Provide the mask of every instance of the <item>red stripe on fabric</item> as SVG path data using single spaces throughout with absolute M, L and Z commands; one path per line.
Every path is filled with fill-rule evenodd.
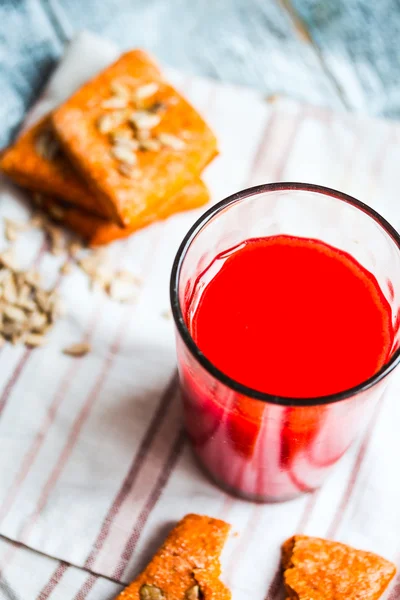
M 75 596 L 73 600 L 86 600 L 84 599 L 88 596 L 87 595 L 92 589 L 98 578 L 94 575 L 90 575 L 86 580 L 80 589 Z
M 30 357 L 33 350 L 31 349 L 25 349 L 23 354 L 16 367 L 8 380 L 3 392 L 0 398 L 0 416 L 3 411 L 5 407 L 10 396 L 14 386 Z
M 395 580 L 395 584 L 389 595 L 388 599 L 386 600 L 399 600 L 400 596 L 400 575 L 397 575 L 396 579 Z
M 15 384 L 23 370 L 28 360 L 30 355 L 33 350 L 29 348 L 24 351 L 22 356 L 10 377 L 2 394 L 0 398 L 0 416 L 3 411 L 11 394 L 13 388 Z M 31 267 L 36 267 L 40 262 L 49 246 L 48 241 L 46 236 L 33 262 Z M 57 287 L 58 283 L 57 281 L 56 285 Z
M 46 483 L 39 498 L 35 511 L 29 520 L 23 528 L 21 535 L 24 543 L 28 543 L 26 539 L 30 534 L 33 526 L 46 504 L 51 492 L 71 454 L 83 426 L 97 398 L 102 386 L 108 375 L 123 339 L 123 335 L 127 328 L 127 322 L 130 318 L 132 313 L 132 307 L 126 307 L 118 329 L 101 372 L 74 423 L 70 432 L 66 443 L 51 474 Z M 157 244 L 153 244 L 148 256 L 149 262 L 155 251 Z M 146 273 L 146 267 L 142 270 Z
M 349 481 L 338 508 L 328 529 L 326 536 L 333 539 L 335 536 L 343 518 L 348 504 L 351 497 L 365 457 L 372 437 L 375 426 L 383 405 L 383 398 L 379 398 L 369 423 L 357 456 Z
M 64 575 L 68 568 L 68 564 L 64 563 L 60 563 L 54 572 L 51 578 L 42 590 L 37 597 L 37 600 L 47 600 L 53 592 Z
M 26 539 L 29 535 L 34 524 L 47 503 L 49 496 L 70 456 L 84 424 L 91 410 L 108 375 L 113 364 L 114 359 L 122 340 L 123 333 L 126 329 L 126 322 L 131 313 L 131 309 L 125 309 L 125 319 L 122 319 L 115 338 L 104 366 L 91 392 L 84 403 L 83 407 L 73 425 L 66 443 L 53 470 L 44 487 L 40 496 L 35 510 L 22 532 L 21 538 L 27 543 Z
M 126 544 L 119 563 L 112 576 L 118 580 L 122 580 L 125 570 L 133 555 L 143 530 L 152 511 L 159 499 L 164 489 L 167 484 L 172 473 L 183 450 L 186 438 L 184 432 L 180 431 L 173 445 L 170 453 L 165 463 L 155 484 L 148 497 L 144 507 L 137 520 L 136 525 L 129 538 Z
M 177 373 L 175 372 L 162 396 L 157 409 L 147 429 L 126 477 L 113 503 L 109 510 L 92 550 L 85 563 L 85 568 L 91 568 L 95 561 L 103 546 L 111 528 L 113 521 L 134 484 L 138 476 L 146 458 L 147 453 L 155 437 L 172 401 L 178 385 Z
M 8 493 L 0 508 L 0 524 L 7 515 L 17 494 L 38 454 L 44 440 L 55 419 L 58 409 L 65 397 L 71 383 L 75 378 L 77 372 L 84 364 L 84 360 L 73 361 L 70 367 L 67 371 L 61 383 L 47 412 L 45 419 L 33 441 L 31 446 L 25 456 L 22 464 L 18 471 L 13 483 L 9 489 Z M 85 339 L 88 340 L 93 333 L 95 325 L 99 320 L 99 314 L 95 309 L 92 321 L 89 326 Z
M 263 161 L 265 150 L 267 149 L 269 142 L 269 135 L 275 123 L 277 115 L 277 110 L 272 110 L 270 115 L 267 118 L 264 127 L 263 133 L 262 133 L 254 155 L 251 162 L 249 173 L 246 179 L 246 186 L 252 186 L 253 181 L 257 174 Z

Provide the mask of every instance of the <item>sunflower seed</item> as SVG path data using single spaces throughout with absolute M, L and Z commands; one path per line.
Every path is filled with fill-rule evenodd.
M 132 140 L 133 138 L 133 133 L 131 129 L 120 129 L 122 130 L 111 131 L 109 135 L 109 136 L 111 143 L 117 143 L 122 142 L 126 140 Z
M 71 262 L 67 261 L 60 267 L 60 270 L 59 270 L 61 274 L 66 275 L 70 274 L 72 270 L 72 266 Z
M 39 332 L 41 333 L 48 323 L 48 319 L 46 315 L 44 313 L 38 312 L 34 312 L 29 318 L 28 323 L 31 330 L 31 331 L 35 332 Z
M 11 269 L 9 270 L 14 270 L 15 266 L 15 257 L 12 248 L 10 248 L 0 254 L 0 264 L 1 264 L 5 267 Z
M 100 133 L 104 134 L 109 133 L 113 130 L 120 126 L 124 120 L 124 116 L 123 112 L 118 112 L 106 114 L 100 116 L 97 122 L 97 127 Z
M 114 147 L 120 147 L 128 149 L 135 151 L 139 149 L 139 144 L 138 140 L 134 139 L 132 139 L 121 137 L 123 138 L 118 138 L 114 140 Z
M 137 286 L 133 283 L 118 277 L 113 277 L 110 282 L 106 289 L 107 292 L 112 299 L 119 302 L 124 303 L 129 303 L 134 302 L 137 298 Z
M 158 138 L 162 145 L 171 149 L 179 151 L 185 149 L 186 145 L 184 141 L 174 135 L 166 133 L 160 133 L 158 137 Z
M 116 145 L 111 148 L 111 153 L 114 158 L 119 161 L 128 165 L 133 165 L 137 163 L 137 158 L 133 151 L 125 147 L 120 145 Z
M 129 89 L 124 85 L 120 82 L 116 81 L 113 81 L 110 87 L 112 94 L 118 97 L 128 99 L 130 94 Z
M 57 220 L 62 220 L 65 216 L 65 212 L 61 207 L 56 204 L 50 204 L 48 208 L 49 213 L 51 217 Z
M 157 152 L 161 149 L 161 143 L 156 139 L 149 139 L 147 140 L 143 140 L 140 144 L 140 148 L 141 150 Z
M 137 131 L 136 136 L 137 140 L 140 142 L 146 141 L 150 139 L 151 137 L 151 133 L 149 130 L 145 129 L 141 129 Z
M 126 108 L 128 104 L 128 100 L 126 98 L 115 96 L 105 100 L 101 102 L 101 107 L 105 109 L 121 109 Z
M 200 600 L 201 596 L 200 588 L 198 585 L 194 585 L 186 591 L 185 596 L 185 600 Z
M 46 160 L 53 160 L 59 152 L 60 148 L 58 142 L 50 131 L 42 131 L 37 137 L 35 141 L 35 148 L 37 152 L 40 156 Z
M 35 287 L 39 285 L 41 281 L 41 277 L 39 272 L 34 269 L 31 269 L 25 272 L 25 279 L 27 283 L 33 287 Z
M 31 333 L 27 334 L 25 334 L 24 339 L 24 341 L 27 346 L 36 347 L 42 346 L 45 342 L 45 336 L 41 334 Z
M 73 257 L 76 257 L 79 252 L 83 249 L 83 245 L 79 242 L 75 240 L 72 240 L 68 245 L 68 250 L 69 254 Z
M 15 306 L 9 305 L 7 305 L 4 310 L 3 313 L 4 317 L 5 317 L 9 320 L 18 323 L 22 323 L 26 320 L 26 316 L 25 312 L 21 309 Z
M 10 276 L 3 286 L 3 299 L 7 302 L 13 304 L 17 301 L 18 293 L 16 285 L 13 277 L 11 276 Z
M 47 233 L 50 243 L 50 252 L 54 255 L 58 255 L 62 254 L 65 250 L 65 239 L 64 234 L 61 228 L 47 221 L 43 222 L 43 230 Z
M 132 166 L 125 163 L 120 163 L 118 167 L 119 172 L 124 176 L 128 178 L 134 179 L 138 179 L 139 178 L 141 174 L 140 170 Z
M 134 93 L 136 101 L 137 100 L 143 100 L 148 98 L 152 96 L 158 91 L 159 87 L 158 83 L 153 82 L 141 86 L 136 89 Z
M 85 342 L 81 342 L 83 343 L 79 343 L 73 344 L 63 349 L 63 353 L 70 356 L 77 357 L 82 357 L 86 355 L 86 354 L 90 352 L 91 348 L 89 344 Z
M 158 112 L 165 111 L 167 108 L 167 104 L 163 103 L 165 102 L 157 101 L 159 102 L 155 102 L 148 110 L 152 112 Z
M 129 120 L 137 129 L 151 129 L 158 125 L 161 121 L 161 117 L 157 114 L 142 110 L 139 110 L 134 112 L 130 115 Z
M 143 584 L 140 588 L 139 592 L 140 600 L 164 600 L 166 597 L 163 591 L 159 587 L 152 585 L 147 584 Z

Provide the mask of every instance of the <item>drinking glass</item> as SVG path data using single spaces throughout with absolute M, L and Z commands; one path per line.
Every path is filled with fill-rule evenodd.
M 210 208 L 194 225 L 183 240 L 174 262 L 171 279 L 171 301 L 176 330 L 177 354 L 186 429 L 196 455 L 206 471 L 216 483 L 235 494 L 250 500 L 262 502 L 286 500 L 319 487 L 332 467 L 343 455 L 367 424 L 400 358 L 400 236 L 387 221 L 367 205 L 341 192 L 315 185 L 295 183 L 279 183 L 256 186 L 233 195 Z M 348 253 L 375 276 L 383 293 L 390 304 L 393 318 L 394 342 L 387 363 L 373 376 L 355 387 L 327 396 L 307 398 L 293 398 L 270 395 L 247 387 L 222 372 L 204 356 L 195 343 L 187 326 L 188 310 L 194 310 L 209 277 L 207 268 L 216 255 L 250 238 L 284 235 L 315 238 Z M 290 374 L 290 361 L 296 361 L 296 355 L 288 358 L 288 378 Z

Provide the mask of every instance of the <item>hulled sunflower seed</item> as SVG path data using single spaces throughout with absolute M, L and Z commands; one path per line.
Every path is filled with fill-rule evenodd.
M 137 110 L 132 113 L 129 118 L 129 122 L 134 125 L 138 129 L 146 129 L 148 130 L 153 128 L 159 124 L 162 118 L 157 114 L 142 110 Z
M 67 261 L 60 267 L 60 270 L 59 270 L 61 274 L 66 275 L 70 274 L 72 270 L 72 266 L 71 262 Z
M 151 133 L 149 130 L 145 129 L 141 129 L 137 131 L 136 137 L 139 142 L 141 142 L 149 140 L 151 137 Z
M 37 347 L 42 346 L 45 342 L 46 340 L 44 335 L 40 334 L 33 333 L 29 333 L 24 335 L 23 339 L 26 345 L 32 347 Z
M 27 318 L 25 312 L 21 309 L 15 306 L 9 305 L 4 308 L 3 313 L 4 317 L 8 318 L 7 319 L 16 323 L 22 323 L 27 320 L 25 319 Z
M 109 133 L 113 130 L 120 126 L 124 120 L 125 116 L 121 110 L 120 112 L 116 112 L 108 114 L 101 115 L 97 122 L 97 127 L 101 134 L 105 134 Z
M 10 248 L 0 254 L 0 264 L 1 264 L 5 267 L 11 269 L 9 270 L 14 270 L 15 268 L 15 257 L 12 248 Z
M 121 145 L 116 145 L 111 148 L 111 153 L 114 158 L 119 161 L 128 165 L 135 165 L 137 161 L 137 158 L 133 151 L 126 147 Z
M 63 220 L 64 216 L 65 216 L 65 212 L 61 207 L 56 204 L 51 204 L 48 208 L 48 209 L 50 216 L 56 220 Z
M 118 96 L 116 97 L 128 99 L 130 95 L 130 92 L 128 88 L 120 82 L 114 80 L 111 84 L 110 89 L 113 95 Z
M 7 240 L 12 242 L 16 240 L 18 236 L 19 230 L 14 222 L 8 219 L 4 219 L 4 230 L 5 236 Z
M 134 151 L 138 150 L 139 148 L 139 144 L 138 140 L 134 139 L 124 138 L 118 138 L 114 140 L 114 146 L 117 147 L 117 146 L 128 149 Z
M 36 312 L 31 315 L 30 316 L 28 322 L 30 329 L 34 332 L 42 332 L 48 323 L 48 319 L 46 315 L 40 312 Z
M 165 111 L 167 108 L 167 104 L 161 101 L 157 101 L 151 106 L 150 106 L 148 110 L 152 112 L 158 112 Z
M 140 149 L 142 150 L 156 152 L 160 150 L 161 148 L 161 144 L 158 139 L 153 138 L 153 139 L 144 140 L 140 142 Z
M 85 342 L 81 342 L 83 343 L 79 343 L 73 344 L 63 349 L 63 353 L 70 356 L 77 357 L 81 357 L 85 356 L 89 351 L 90 353 L 91 348 L 89 344 Z
M 69 254 L 73 257 L 76 257 L 79 252 L 83 249 L 83 245 L 79 242 L 75 240 L 72 240 L 68 245 L 68 250 Z
M 40 156 L 46 160 L 53 160 L 58 153 L 60 149 L 58 142 L 50 131 L 42 131 L 37 137 L 35 141 L 35 148 L 37 152 Z
M 145 84 L 137 88 L 134 93 L 135 99 L 140 101 L 148 98 L 152 96 L 158 91 L 159 87 L 159 86 L 156 82 L 152 82 L 152 83 Z
M 106 288 L 106 290 L 110 297 L 114 300 L 123 303 L 130 303 L 134 302 L 137 298 L 137 287 L 135 283 L 122 279 L 115 275 L 111 280 Z
M 122 109 L 127 107 L 128 103 L 128 102 L 127 98 L 126 98 L 115 96 L 112 97 L 107 99 L 101 102 L 101 107 L 104 109 Z
M 124 140 L 130 140 L 134 139 L 133 137 L 133 133 L 131 129 L 119 129 L 121 130 L 111 131 L 109 135 L 109 136 L 111 143 L 118 143 Z
M 171 149 L 179 151 L 184 150 L 186 146 L 185 142 L 181 139 L 174 135 L 166 133 L 161 133 L 157 136 L 162 145 Z
M 132 179 L 137 179 L 141 176 L 141 171 L 133 166 L 125 163 L 120 163 L 118 167 L 118 171 L 125 177 Z
M 162 589 L 156 586 L 147 584 L 143 584 L 140 588 L 139 592 L 140 600 L 164 600 L 166 597 Z
M 194 585 L 186 591 L 185 596 L 185 600 L 200 600 L 201 596 L 200 588 L 198 584 Z

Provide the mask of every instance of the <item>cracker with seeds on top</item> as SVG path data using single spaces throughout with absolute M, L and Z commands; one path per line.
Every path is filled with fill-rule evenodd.
M 205 516 L 190 514 L 183 518 L 170 533 L 166 540 L 145 569 L 131 584 L 120 593 L 116 600 L 230 600 L 232 594 L 219 578 L 221 573 L 220 556 L 231 526 L 224 521 Z
M 121 226 L 130 227 L 143 211 L 154 212 L 163 198 L 171 196 L 196 177 L 217 153 L 216 138 L 201 116 L 173 87 L 163 80 L 157 67 L 147 54 L 137 49 L 125 54 L 112 65 L 77 91 L 71 98 L 52 114 L 53 129 L 63 149 L 95 194 L 100 196 L 110 219 Z

